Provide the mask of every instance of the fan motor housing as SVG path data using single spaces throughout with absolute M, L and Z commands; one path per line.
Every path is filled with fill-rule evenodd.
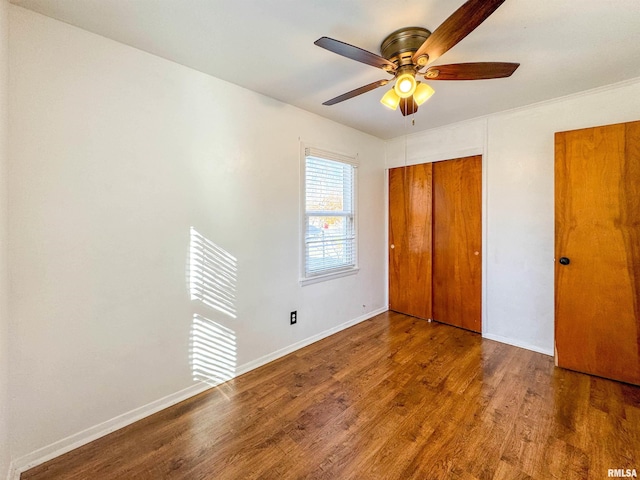
M 395 31 L 386 37 L 382 43 L 380 48 L 382 57 L 400 66 L 413 64 L 412 56 L 432 33 L 428 30 L 421 27 L 406 27 Z

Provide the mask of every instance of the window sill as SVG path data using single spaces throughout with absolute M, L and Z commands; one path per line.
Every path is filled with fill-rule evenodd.
M 358 274 L 359 270 L 358 266 L 353 268 L 347 269 L 325 274 L 304 278 L 299 281 L 301 286 L 304 286 L 326 281 L 342 277 Z

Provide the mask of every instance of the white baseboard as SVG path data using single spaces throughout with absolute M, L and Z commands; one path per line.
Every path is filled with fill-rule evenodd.
M 214 387 L 211 383 L 200 382 L 184 389 L 118 416 L 41 448 L 14 460 L 10 465 L 7 480 L 19 480 L 21 473 L 52 459 L 160 411 Z M 369 319 L 388 310 L 386 306 L 373 311 L 274 352 L 242 365 L 237 368 L 234 376 L 238 376 L 318 341 L 361 322 Z
M 553 349 L 548 349 L 541 347 L 533 345 L 511 338 L 493 334 L 487 334 L 483 333 L 482 337 L 487 339 L 496 341 L 510 345 L 529 350 L 539 353 L 551 356 L 555 356 L 554 355 Z
M 308 338 L 247 363 L 239 367 L 236 371 L 236 375 L 240 375 L 254 369 L 259 367 L 286 355 L 316 342 L 368 319 L 385 312 L 388 311 L 388 307 L 385 306 L 344 323 Z
M 62 439 L 16 459 L 12 464 L 13 468 L 10 471 L 9 480 L 19 480 L 21 473 L 27 470 L 115 431 L 200 393 L 212 387 L 211 385 L 200 382 L 175 393 L 164 397 L 141 407 L 137 408 L 99 424 Z

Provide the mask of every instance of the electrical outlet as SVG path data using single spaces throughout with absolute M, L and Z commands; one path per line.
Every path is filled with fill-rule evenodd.
M 293 325 L 297 323 L 297 311 L 292 311 L 290 314 L 290 324 Z

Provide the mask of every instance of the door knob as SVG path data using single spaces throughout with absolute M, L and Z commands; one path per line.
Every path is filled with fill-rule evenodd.
M 559 259 L 559 263 L 562 265 L 569 265 L 570 263 L 570 259 L 566 257 L 562 257 Z

